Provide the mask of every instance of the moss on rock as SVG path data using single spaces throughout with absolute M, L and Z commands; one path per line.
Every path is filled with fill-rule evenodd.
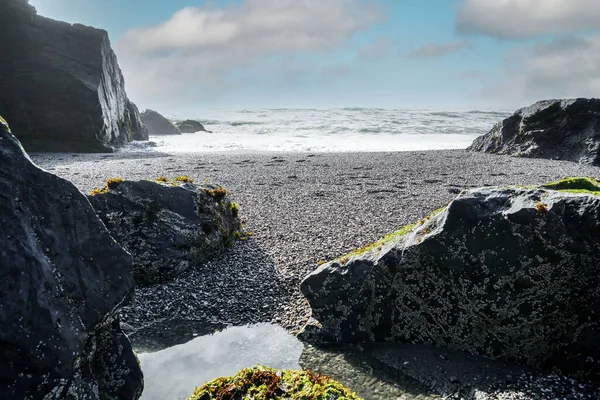
M 259 365 L 252 368 L 244 369 L 234 376 L 214 379 L 195 389 L 194 394 L 187 400 L 217 400 L 224 399 L 257 400 L 278 399 L 303 400 L 361 400 L 358 396 L 328 376 L 314 373 L 308 370 L 278 370 Z
M 582 193 L 600 195 L 600 181 L 591 177 L 565 177 L 557 181 L 545 183 L 539 187 L 545 189 Z

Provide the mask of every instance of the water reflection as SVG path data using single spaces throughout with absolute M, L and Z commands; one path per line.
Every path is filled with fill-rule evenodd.
M 184 344 L 153 353 L 138 354 L 144 374 L 145 388 L 141 400 L 185 399 L 190 396 L 195 387 L 217 377 L 233 375 L 243 368 L 261 364 L 278 369 L 300 369 L 298 362 L 304 345 L 281 327 L 268 324 L 259 324 L 247 327 L 231 327 L 212 335 L 200 337 Z

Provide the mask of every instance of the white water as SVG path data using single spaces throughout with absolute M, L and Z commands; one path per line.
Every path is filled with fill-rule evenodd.
M 389 151 L 453 149 L 466 148 L 476 137 L 489 131 L 493 125 L 508 116 L 508 112 L 469 111 L 449 112 L 415 110 L 346 108 L 342 109 L 264 109 L 233 111 L 217 111 L 194 116 L 173 115 L 169 117 L 176 121 L 188 118 L 199 120 L 212 133 L 202 132 L 177 136 L 158 136 L 149 138 L 157 144 L 156 151 L 173 152 L 203 152 L 237 150 L 258 151 L 299 151 L 322 152 Z

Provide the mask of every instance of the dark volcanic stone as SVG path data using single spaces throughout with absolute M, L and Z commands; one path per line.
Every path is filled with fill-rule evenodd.
M 477 138 L 467 150 L 530 157 L 565 160 L 596 165 L 600 165 L 600 99 L 585 99 L 581 98 L 568 100 L 546 100 L 518 110 L 511 116 L 495 126 L 490 132 Z
M 181 131 L 174 124 L 159 113 L 153 110 L 146 109 L 141 115 L 141 119 L 144 124 L 148 129 L 149 135 L 153 136 L 168 135 L 180 135 Z
M 123 77 L 106 31 L 85 26 L 57 21 L 37 15 L 36 10 L 24 0 L 0 0 L 0 94 L 0 113 L 10 124 L 13 132 L 28 151 L 101 152 L 111 152 L 113 146 L 118 146 L 135 139 L 148 139 L 138 115 L 126 95 Z
M 193 133 L 201 131 L 212 133 L 212 132 L 206 130 L 203 125 L 199 122 L 194 120 L 188 120 L 190 119 L 180 122 L 177 123 L 177 126 L 182 133 Z
M 306 327 L 305 338 L 315 334 L 318 340 L 341 342 L 384 341 L 435 345 L 537 366 L 554 367 L 600 379 L 600 196 L 588 193 L 576 193 L 538 188 L 481 188 L 464 192 L 439 214 L 423 219 L 405 234 L 375 245 L 370 252 L 342 258 L 324 265 L 302 281 L 301 290 L 311 305 L 313 316 L 323 326 L 320 330 L 314 325 Z
M 130 300 L 134 287 L 131 256 L 115 243 L 87 200 L 71 183 L 39 168 L 32 163 L 6 125 L 0 123 L 0 223 L 2 230 L 0 253 L 0 339 L 0 399 L 138 399 L 143 386 L 142 374 L 128 340 L 119 327 L 117 311 Z
M 221 197 L 214 193 L 221 193 L 213 187 L 204 187 L 191 183 L 176 182 L 170 183 L 160 183 L 153 181 L 124 181 L 113 185 L 104 193 L 99 193 L 89 196 L 89 200 L 115 239 L 133 255 L 135 280 L 139 283 L 161 282 L 175 277 L 190 267 L 209 258 L 232 244 L 239 232 L 241 225 L 236 204 L 229 201 L 223 190 Z

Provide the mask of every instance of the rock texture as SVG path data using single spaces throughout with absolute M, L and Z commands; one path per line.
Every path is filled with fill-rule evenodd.
M 307 327 L 304 337 L 336 342 L 389 341 L 430 344 L 531 365 L 547 367 L 553 366 L 600 380 L 600 184 L 595 180 L 573 179 L 544 187 L 528 188 L 513 187 L 472 189 L 462 193 L 443 210 L 379 242 L 322 266 L 302 281 L 301 290 L 311 305 L 314 322 Z
M 159 113 L 153 110 L 147 109 L 141 115 L 142 121 L 147 128 L 150 135 L 154 136 L 167 135 L 180 135 L 181 133 L 178 127 Z
M 0 399 L 138 399 L 143 386 L 142 374 L 128 339 L 119 328 L 118 310 L 130 300 L 134 287 L 131 256 L 114 242 L 85 197 L 69 182 L 38 168 L 30 161 L 17 140 L 0 120 L 0 225 L 2 229 L 0 257 L 0 334 Z
M 37 15 L 35 8 L 29 5 L 26 0 L 0 0 L 0 13 L 2 17 L 0 30 L 0 112 L 10 124 L 14 133 L 28 151 L 111 152 L 114 146 L 119 146 L 134 139 L 147 139 L 147 133 L 141 123 L 136 107 L 129 101 L 124 88 L 124 80 L 113 51 L 106 31 L 85 26 L 57 21 Z
M 211 131 L 207 131 L 201 123 L 197 121 L 188 119 L 188 120 L 183 121 L 179 122 L 176 124 L 179 129 L 182 133 L 193 133 L 201 131 L 212 133 Z
M 530 157 L 565 160 L 596 165 L 600 165 L 600 99 L 588 99 L 580 98 L 568 100 L 549 100 L 537 102 L 531 106 L 517 110 L 513 115 L 499 123 L 488 133 L 477 138 L 467 150 Z
M 192 183 L 180 181 L 165 182 L 147 181 L 130 181 L 108 180 L 105 190 L 97 191 L 89 197 L 91 203 L 115 239 L 133 255 L 135 280 L 140 283 L 161 282 L 175 277 L 192 266 L 232 245 L 234 240 L 240 236 L 241 223 L 238 214 L 238 205 L 229 200 L 224 189 L 210 186 L 203 187 Z

